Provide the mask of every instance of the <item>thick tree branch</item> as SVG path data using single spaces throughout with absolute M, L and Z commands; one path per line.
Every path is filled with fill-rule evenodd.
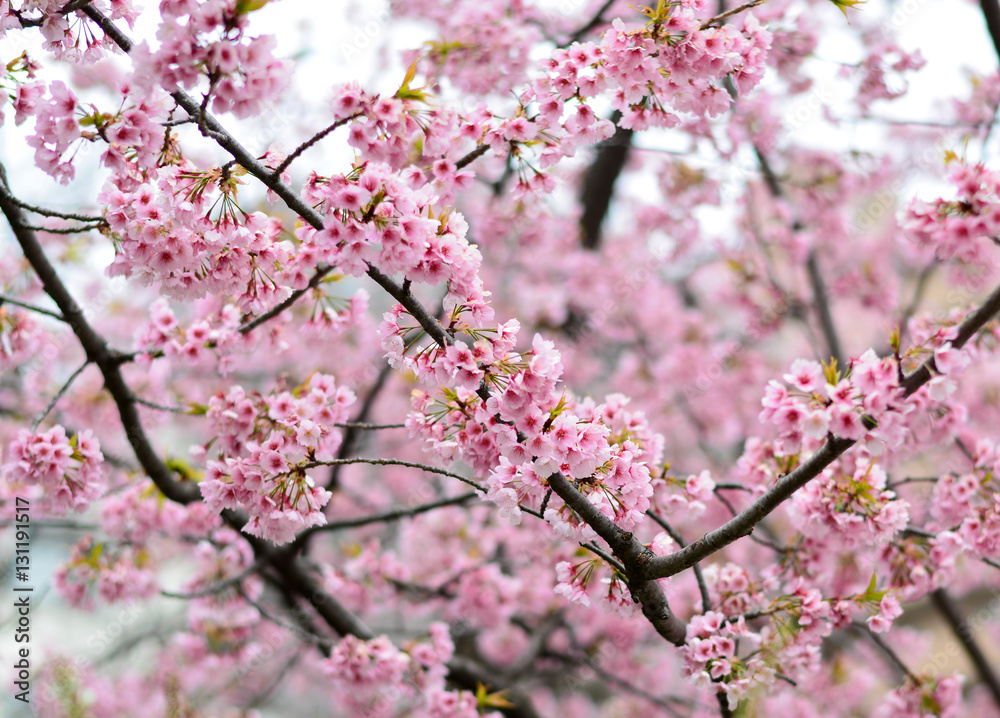
M 584 175 L 581 196 L 581 203 L 583 210 L 580 221 L 582 247 L 595 251 L 600 245 L 602 225 L 610 207 L 615 184 L 626 164 L 634 133 L 631 129 L 622 128 L 617 124 L 621 118 L 621 112 L 616 110 L 610 119 L 616 126 L 614 135 L 596 147 L 596 156 Z
M 554 492 L 607 542 L 626 569 L 626 576 L 633 599 L 641 605 L 643 613 L 661 636 L 674 645 L 681 645 L 685 642 L 686 624 L 672 613 L 664 593 L 656 581 L 647 579 L 645 566 L 655 555 L 630 533 L 622 530 L 600 511 L 588 498 L 578 491 L 566 477 L 558 473 L 550 476 L 547 481 Z
M 981 7 L 990 37 L 995 50 L 1000 59 L 1000 2 L 997 0 L 981 0 Z
M 668 556 L 652 558 L 646 566 L 645 578 L 660 578 L 674 575 L 739 539 L 751 533 L 756 525 L 796 491 L 818 475 L 856 442 L 852 440 L 831 437 L 815 454 L 791 472 L 782 477 L 762 496 L 728 522 L 677 552 Z M 957 349 L 962 346 L 1000 312 L 1000 286 L 993 291 L 982 305 L 967 316 L 959 326 L 957 337 L 951 342 Z M 934 360 L 931 356 L 917 369 L 905 377 L 901 383 L 904 398 L 910 396 L 931 379 L 935 370 Z
M 971 661 L 976 668 L 982 680 L 992 697 L 994 704 L 1000 708 L 1000 682 L 989 661 L 975 640 L 970 626 L 962 614 L 961 609 L 945 588 L 939 588 L 931 593 L 931 601 L 945 619 L 952 631 L 962 644 Z
M 257 159 L 232 136 L 211 113 L 202 111 L 200 103 L 183 91 L 174 91 L 170 97 L 192 117 L 198 117 L 202 134 L 214 140 L 233 157 L 235 161 L 283 200 L 287 206 L 315 229 L 320 230 L 323 226 L 323 216 L 300 197 L 297 193 Z M 408 311 L 440 346 L 445 346 L 454 342 L 451 337 L 424 306 L 412 295 L 407 285 L 401 285 L 374 267 L 369 265 L 368 276 L 381 286 Z M 134 44 L 108 17 L 89 4 L 81 10 L 92 20 L 125 52 L 129 52 Z M 290 306 L 309 289 L 298 290 L 276 308 L 266 313 L 268 320 Z M 315 273 L 324 275 L 332 269 L 325 265 L 319 265 Z M 310 283 L 312 287 L 320 280 L 314 275 Z
M 14 201 L 4 167 L 0 163 L 0 208 L 7 219 L 23 253 L 42 283 L 44 290 L 53 300 L 85 351 L 88 362 L 96 364 L 103 376 L 106 387 L 114 400 L 129 442 L 143 469 L 162 493 L 171 500 L 184 504 L 201 499 L 197 486 L 191 483 L 178 481 L 163 462 L 145 433 L 131 392 L 125 382 L 114 356 L 103 339 L 85 319 L 83 311 L 69 292 L 46 256 L 33 230 L 29 229 L 21 207 Z

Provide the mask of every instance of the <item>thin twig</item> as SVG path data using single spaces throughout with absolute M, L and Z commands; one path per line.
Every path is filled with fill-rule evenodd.
M 365 431 L 406 428 L 406 423 L 384 424 L 377 424 L 361 422 L 339 422 L 332 425 L 340 428 L 348 428 Z
M 294 304 L 297 300 L 320 284 L 324 277 L 335 269 L 331 266 L 317 268 L 306 287 L 293 291 L 287 298 L 264 313 L 241 325 L 238 330 L 240 334 L 246 334 L 278 315 Z
M 352 458 L 334 459 L 323 461 L 316 461 L 306 464 L 304 468 L 309 468 L 319 466 L 334 466 L 339 465 L 362 464 L 389 466 L 400 466 L 418 469 L 429 473 L 433 473 L 456 479 L 471 486 L 481 493 L 487 493 L 487 487 L 480 483 L 459 474 L 426 464 L 395 459 L 381 458 L 374 458 L 354 457 Z
M 144 406 L 157 410 L 167 412 L 183 414 L 190 414 L 190 409 L 182 407 L 162 405 L 145 399 L 133 394 L 132 397 L 133 401 Z
M 300 541 L 310 534 L 355 528 L 376 523 L 387 523 L 429 512 L 439 508 L 464 504 L 479 495 L 475 492 L 470 492 L 461 495 L 430 502 L 411 507 L 392 510 L 377 514 L 348 519 L 338 520 L 324 525 L 311 527 L 303 531 L 297 536 L 296 541 Z
M 909 321 L 915 314 L 918 309 L 930 278 L 939 264 L 935 261 L 924 267 L 917 279 L 917 281 L 913 296 L 910 302 L 904 310 L 901 316 L 899 326 L 899 343 L 903 343 L 908 332 Z
M 624 565 L 612 556 L 592 542 L 585 543 L 581 542 L 580 546 L 590 551 L 602 559 L 617 570 L 624 575 L 627 575 Z
M 841 342 L 833 319 L 829 297 L 823 277 L 819 267 L 816 253 L 813 249 L 809 253 L 806 264 L 811 286 L 813 291 L 813 302 L 820 321 L 820 326 L 827 345 L 828 353 L 842 370 L 846 367 L 846 357 L 843 352 Z
M 695 576 L 702 602 L 703 613 L 708 613 L 712 608 L 710 594 L 701 569 L 700 564 L 696 563 L 692 568 Z M 662 517 L 656 512 L 652 510 L 648 510 L 647 515 L 651 518 L 682 548 L 687 545 L 681 534 L 677 531 Z
M 884 653 L 888 660 L 916 685 L 920 684 L 919 680 L 916 676 L 907 666 L 890 646 L 877 634 L 872 631 L 866 624 L 855 622 L 853 625 L 858 631 L 865 635 Z
M 668 701 L 670 700 L 653 695 L 603 668 L 598 661 L 588 657 L 577 657 L 572 655 L 550 650 L 544 650 L 540 656 L 553 658 L 570 665 L 585 665 L 606 682 L 615 685 L 621 689 L 652 704 L 674 718 L 680 718 L 680 714 L 676 710 Z M 677 703 L 684 703 L 678 699 Z
M 295 634 L 309 643 L 331 647 L 337 642 L 330 639 L 307 631 L 301 628 L 276 617 L 267 609 L 260 604 L 249 597 L 242 587 L 238 587 L 238 591 L 243 599 L 257 610 L 264 618 L 278 626 Z
M 462 169 L 470 164 L 489 150 L 490 146 L 487 144 L 482 144 L 477 147 L 455 162 L 456 169 Z
M 704 31 L 730 17 L 763 4 L 767 0 L 752 0 L 743 5 L 717 15 L 710 19 L 703 22 L 699 29 Z
M 360 408 L 355 416 L 355 422 L 345 422 L 345 424 L 353 424 L 357 426 L 347 426 L 342 439 L 336 458 L 341 459 L 349 458 L 356 449 L 365 430 L 360 428 L 372 413 L 378 397 L 387 384 L 393 367 L 386 362 L 381 367 Z M 326 485 L 327 490 L 332 490 L 338 486 L 342 466 L 332 466 Z
M 31 428 L 31 433 L 34 434 L 45 417 L 55 406 L 61 397 L 67 392 L 74 381 L 90 363 L 89 357 L 74 371 L 48 403 L 39 416 L 34 421 Z
M 220 593 L 236 586 L 250 576 L 258 571 L 268 563 L 264 558 L 258 558 L 255 562 L 241 572 L 233 576 L 192 592 L 188 593 L 178 593 L 165 591 L 161 591 L 161 595 L 171 598 L 182 599 L 192 599 L 199 598 Z
M 33 213 L 48 217 L 88 222 L 106 222 L 105 218 L 101 216 L 94 216 L 72 213 L 62 212 L 34 205 L 17 198 L 12 198 L 12 201 L 20 207 Z
M 364 114 L 360 111 L 348 117 L 343 118 L 336 121 L 324 129 L 318 132 L 301 144 L 276 167 L 272 172 L 273 176 L 278 177 L 299 157 L 307 150 L 332 132 Z
M 97 226 L 77 227 L 51 228 L 50 227 L 31 225 L 25 225 L 25 228 L 35 231 L 45 232 L 51 234 L 64 234 L 64 235 L 88 232 L 97 229 Z
M 0 304 L 9 303 L 27 310 L 42 314 L 56 319 L 60 321 L 65 321 L 65 318 L 57 312 L 19 301 L 1 293 L 0 295 Z

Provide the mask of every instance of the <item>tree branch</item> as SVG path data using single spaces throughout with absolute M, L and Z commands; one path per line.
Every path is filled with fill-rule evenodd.
M 307 150 L 332 132 L 360 116 L 362 113 L 358 112 L 350 116 L 340 119 L 323 129 L 301 144 L 289 155 L 272 171 L 273 176 L 278 177 L 300 156 Z
M 600 245 L 601 227 L 610 207 L 615 183 L 625 167 L 634 134 L 633 130 L 623 128 L 618 125 L 622 115 L 617 109 L 610 118 L 616 127 L 614 135 L 606 141 L 599 144 L 596 149 L 596 156 L 584 175 L 580 202 L 583 208 L 580 223 L 582 247 L 595 251 Z
M 283 200 L 288 207 L 314 228 L 318 230 L 323 229 L 323 216 L 276 176 L 233 137 L 210 112 L 205 112 L 200 127 L 202 134 L 214 140 L 233 157 L 235 161 Z M 420 324 L 425 331 L 442 347 L 453 343 L 453 339 L 406 287 L 399 284 L 370 264 L 366 273 L 403 306 Z M 133 45 L 132 41 L 106 16 L 90 4 L 81 10 L 92 20 L 124 51 L 129 52 Z M 199 116 L 201 112 L 199 102 L 180 90 L 170 93 L 174 101 L 192 116 Z M 265 314 L 261 322 L 254 320 L 252 328 L 284 311 L 306 292 L 308 288 L 294 291 L 289 298 Z M 316 271 L 316 275 L 329 273 L 332 268 L 321 264 Z M 315 275 L 310 281 L 310 286 L 314 286 L 322 278 Z
M 575 42 L 582 40 L 589 32 L 597 27 L 604 22 L 604 15 L 610 8 L 614 4 L 615 0 L 606 0 L 595 15 L 584 25 L 574 32 L 569 38 L 561 47 L 567 47 Z
M 807 260 L 806 265 L 812 287 L 814 304 L 820 321 L 820 326 L 827 345 L 829 354 L 837 363 L 838 367 L 847 368 L 847 357 L 843 352 L 841 343 L 833 319 L 828 295 L 823 277 L 819 267 L 815 251 L 810 251 Z
M 703 614 L 709 612 L 712 607 L 710 594 L 699 563 L 695 563 L 692 567 L 701 598 Z M 646 513 L 652 519 L 682 548 L 687 545 L 680 533 L 675 530 L 672 526 L 655 511 L 650 510 Z
M 944 587 L 935 590 L 930 595 L 933 604 L 945 619 L 952 631 L 962 644 L 971 661 L 979 673 L 981 679 L 992 697 L 994 703 L 1000 708 L 1000 681 L 994 672 L 990 663 L 973 637 L 970 626 L 962 614 L 961 609 Z
M 145 432 L 130 391 L 106 342 L 88 323 L 81 309 L 67 289 L 44 253 L 34 231 L 28 228 L 22 209 L 14 200 L 9 185 L 5 168 L 0 163 L 0 209 L 6 217 L 25 256 L 42 283 L 44 290 L 53 300 L 85 351 L 88 362 L 96 364 L 102 373 L 105 385 L 114 400 L 129 442 L 143 469 L 162 493 L 171 500 L 184 504 L 201 499 L 197 486 L 192 483 L 180 483 L 161 460 Z
M 88 358 L 75 370 L 59 389 L 33 423 L 31 427 L 31 433 L 34 434 L 45 417 L 55 406 L 59 400 L 69 389 L 75 380 L 86 368 L 91 363 Z
M 717 15 L 710 19 L 702 23 L 699 29 L 705 31 L 714 25 L 721 24 L 722 21 L 730 17 L 763 4 L 767 0 L 751 0 L 751 1 L 730 10 Z
M 752 504 L 728 522 L 677 552 L 668 556 L 652 558 L 646 566 L 645 578 L 660 578 L 674 575 L 739 539 L 751 533 L 756 525 L 796 491 L 818 475 L 856 442 L 848 439 L 830 437 L 816 453 L 793 471 L 780 478 L 775 484 Z M 951 343 L 959 349 L 1000 311 L 1000 286 L 993 291 L 982 305 L 967 316 L 959 326 L 957 336 Z M 935 367 L 932 355 L 918 368 L 905 377 L 901 383 L 904 398 L 909 397 L 932 378 Z
M 59 313 L 16 300 L 6 295 L 0 294 L 0 306 L 6 303 L 56 319 L 60 321 L 65 321 L 65 318 Z
M 314 526 L 303 531 L 296 537 L 296 541 L 304 540 L 308 536 L 316 533 L 334 531 L 364 526 L 376 523 L 387 523 L 429 512 L 439 508 L 464 504 L 479 495 L 475 491 L 406 508 L 396 509 L 377 514 L 350 519 L 339 520 L 320 526 Z
M 1000 59 L 1000 3 L 996 0 L 981 0 L 981 7 L 991 41 L 998 56 Z
M 686 624 L 672 613 L 664 593 L 657 582 L 648 578 L 645 566 L 655 555 L 630 533 L 622 530 L 607 517 L 585 496 L 576 489 L 564 475 L 556 473 L 548 477 L 548 483 L 555 493 L 605 540 L 624 565 L 629 588 L 634 600 L 641 605 L 643 613 L 661 636 L 674 645 L 681 645 L 685 642 Z

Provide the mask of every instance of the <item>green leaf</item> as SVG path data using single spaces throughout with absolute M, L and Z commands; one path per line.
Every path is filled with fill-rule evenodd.
M 237 15 L 245 14 L 259 9 L 265 6 L 271 0 L 237 0 L 235 11 Z
M 480 709 L 491 708 L 515 708 L 514 704 L 507 700 L 504 696 L 505 691 L 500 691 L 493 693 L 488 693 L 485 685 L 481 683 L 477 683 L 476 696 L 478 706 Z
M 407 70 L 405 77 L 401 85 L 394 95 L 395 99 L 424 102 L 428 94 L 424 92 L 426 86 L 418 88 L 410 88 L 410 83 L 414 78 L 416 73 L 418 60 L 414 60 Z
M 864 4 L 867 0 L 830 0 L 833 4 L 839 8 L 847 19 L 850 25 L 850 21 L 847 12 L 848 7 L 854 9 L 857 5 Z
M 201 481 L 204 477 L 203 473 L 194 468 L 191 464 L 184 460 L 178 458 L 168 457 L 164 462 L 166 466 L 183 480 L 192 481 Z

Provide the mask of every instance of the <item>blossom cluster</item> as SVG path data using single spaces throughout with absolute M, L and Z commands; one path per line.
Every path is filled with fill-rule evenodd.
M 40 510 L 60 517 L 70 511 L 80 513 L 102 494 L 105 486 L 103 465 L 104 459 L 99 443 L 91 430 L 82 431 L 70 438 L 61 424 L 43 432 L 37 432 L 21 429 L 9 446 L 2 470 L 3 480 L 15 483 L 40 486 L 42 490 Z
M 228 393 L 215 395 L 208 404 L 207 417 L 216 431 L 220 457 L 209 461 L 205 479 L 200 485 L 202 495 L 214 512 L 241 508 L 251 516 L 243 531 L 281 544 L 289 542 L 303 529 L 327 523 L 321 510 L 331 498 L 330 492 L 316 484 L 307 472 L 321 462 L 334 459 L 343 434 L 334 426 L 347 420 L 347 409 L 355 400 L 354 394 L 344 387 L 337 387 L 331 375 L 315 374 L 295 390 L 277 392 L 267 397 L 249 395 L 237 384 Z M 209 446 L 195 447 L 196 456 L 206 456 Z
M 158 535 L 162 536 L 185 535 L 192 536 L 205 535 L 219 526 L 219 519 L 204 502 L 196 502 L 186 505 L 162 500 L 162 495 L 151 481 L 146 479 L 121 490 L 109 494 L 101 501 L 100 514 L 102 530 L 111 538 L 134 545 L 145 545 Z
M 44 41 L 44 49 L 58 59 L 78 64 L 93 63 L 105 57 L 106 52 L 116 47 L 115 43 L 102 33 L 80 27 L 82 23 L 75 23 L 74 13 L 67 13 L 63 11 L 68 4 L 59 0 L 32 0 L 23 4 L 20 9 L 11 8 L 10 0 L 4 0 L 0 5 L 0 38 L 4 37 L 8 30 L 22 28 L 22 18 L 38 22 Z M 124 19 L 131 28 L 138 14 L 130 0 L 112 0 L 98 3 L 112 20 Z M 38 11 L 41 15 L 27 14 L 28 10 Z
M 872 454 L 881 455 L 885 449 L 898 447 L 906 437 L 901 414 L 905 407 L 898 408 L 898 373 L 894 359 L 878 357 L 872 349 L 852 362 L 850 373 L 843 378 L 834 366 L 824 368 L 818 362 L 800 359 L 795 361 L 783 378 L 790 388 L 774 380 L 769 383 L 762 401 L 761 422 L 773 424 L 779 433 L 777 446 L 783 453 L 796 454 L 810 439 L 814 447 L 829 434 L 839 438 L 862 441 Z
M 541 36 L 538 29 L 524 22 L 531 10 L 523 6 L 504 7 L 468 0 L 444 3 L 424 0 L 415 2 L 394 0 L 390 4 L 393 13 L 430 20 L 437 26 L 439 39 L 429 43 L 422 50 L 410 53 L 412 58 L 419 57 L 428 75 L 446 78 L 460 91 L 474 95 L 503 94 L 523 83 L 531 60 L 527 48 Z
M 425 346 L 412 357 L 406 356 L 403 338 L 410 327 L 400 325 L 403 309 L 398 306 L 384 317 L 380 330 L 390 363 L 414 371 L 419 380 L 439 387 L 437 395 L 415 390 L 408 425 L 423 437 L 433 451 L 446 460 L 462 459 L 487 480 L 488 496 L 513 523 L 520 523 L 520 503 L 527 501 L 540 506 L 549 476 L 559 471 L 580 483 L 582 489 L 601 511 L 628 531 L 642 521 L 653 494 L 647 461 L 658 460 L 663 441 L 647 428 L 644 415 L 624 412 L 625 397 L 615 394 L 603 405 L 590 400 L 579 402 L 559 386 L 563 368 L 560 354 L 552 342 L 535 335 L 531 351 L 523 354 L 513 351 L 518 325 L 512 321 L 488 331 L 468 328 L 475 341 L 472 347 L 459 340 L 445 347 Z M 595 537 L 593 530 L 566 506 L 546 508 L 545 517 L 562 534 L 585 540 Z M 484 398 L 481 388 L 496 389 Z
M 343 561 L 337 565 L 326 566 L 323 570 L 323 587 L 338 598 L 348 609 L 361 613 L 394 598 L 396 583 L 412 580 L 412 569 L 378 541 L 373 540 L 358 546 L 350 546 Z
M 91 537 L 85 537 L 74 546 L 69 559 L 56 570 L 54 582 L 59 593 L 72 607 L 93 609 L 93 592 L 106 602 L 111 603 L 148 598 L 157 591 L 157 581 L 147 554 L 142 548 L 126 545 L 112 546 L 106 543 L 95 543 Z
M 732 563 L 727 563 L 722 566 L 715 564 L 704 567 L 703 576 L 714 606 L 726 616 L 737 617 L 763 607 L 762 587 L 754 583 L 747 569 Z
M 941 678 L 917 676 L 914 680 L 908 677 L 901 686 L 888 694 L 875 709 L 873 716 L 877 718 L 923 718 L 933 716 L 937 718 L 958 718 L 962 713 L 962 685 L 965 678 L 959 674 L 952 674 Z
M 38 167 L 63 184 L 67 184 L 75 175 L 75 169 L 72 163 L 72 158 L 66 156 L 69 149 L 82 138 L 82 129 L 75 116 L 80 106 L 73 92 L 62 81 L 54 81 L 49 86 L 49 96 L 45 100 L 35 99 L 35 133 L 28 138 L 28 143 L 35 148 L 35 162 Z
M 913 200 L 907 210 L 902 225 L 907 237 L 919 247 L 932 250 L 939 259 L 956 259 L 964 263 L 974 265 L 991 264 L 987 247 L 980 239 L 989 238 L 996 242 L 1000 232 L 1000 178 L 982 163 L 972 164 L 957 162 L 947 178 L 957 186 L 958 200 L 940 199 L 932 202 Z
M 367 162 L 348 174 L 326 178 L 313 176 L 304 191 L 307 201 L 326 210 L 323 230 L 304 227 L 296 232 L 301 242 L 293 262 L 305 270 L 322 261 L 351 276 L 361 276 L 374 264 L 387 274 L 403 273 L 410 281 L 431 284 L 448 283 L 447 308 L 462 306 L 483 322 L 492 317 L 479 273 L 482 258 L 480 252 L 466 240 L 468 225 L 459 212 L 443 212 L 435 217 L 433 209 L 438 199 L 430 187 L 412 188 L 385 163 Z
M 134 188 L 150 174 L 156 176 L 156 167 L 168 145 L 164 141 L 164 129 L 157 123 L 166 117 L 164 92 L 142 95 L 128 90 L 120 107 L 114 112 L 102 112 L 95 105 L 82 103 L 63 81 L 52 81 L 46 97 L 44 84 L 19 85 L 15 105 L 17 112 L 16 121 L 29 111 L 35 118 L 35 131 L 28 139 L 28 144 L 35 148 L 35 164 L 60 183 L 66 184 L 76 176 L 74 162 L 82 141 L 105 142 L 107 146 L 101 157 L 102 163 L 114 172 L 112 182 L 124 189 Z
M 0 122 L 4 120 L 6 100 L 9 100 L 15 112 L 15 125 L 20 126 L 37 111 L 39 101 L 44 94 L 45 84 L 35 80 L 36 73 L 41 67 L 25 51 L 17 58 L 7 63 L 0 77 Z M 0 17 L 0 29 L 3 22 Z
M 480 715 L 477 697 L 466 691 L 445 690 L 446 664 L 454 653 L 455 648 L 446 623 L 435 622 L 429 626 L 425 637 L 406 642 L 399 649 L 384 635 L 367 640 L 347 635 L 335 646 L 329 658 L 323 662 L 323 668 L 337 686 L 347 689 L 343 694 L 344 700 L 358 711 L 379 707 L 385 709 L 386 702 L 395 703 L 405 698 L 414 699 L 419 695 L 424 711 L 420 714 L 435 718 L 474 718 Z
M 996 506 L 997 489 L 996 478 L 1000 472 L 1000 450 L 994 440 L 984 437 L 977 442 L 972 452 L 973 466 L 969 472 L 943 474 L 935 483 L 931 511 L 936 527 L 948 528 L 958 526 L 957 532 L 953 536 L 962 543 L 964 550 L 972 550 L 979 556 L 992 558 L 997 556 L 1000 546 L 997 533 L 1000 507 Z
M 863 545 L 877 545 L 886 543 L 907 526 L 909 518 L 908 503 L 897 498 L 895 492 L 886 489 L 887 478 L 884 470 L 874 462 L 858 461 L 853 468 L 845 460 L 835 463 L 829 470 L 810 482 L 794 495 L 789 505 L 789 512 L 796 527 L 805 536 L 834 541 L 847 552 Z
M 18 366 L 28 360 L 37 352 L 42 341 L 42 330 L 38 323 L 26 312 L 12 311 L 0 305 L 0 370 L 8 370 Z
M 162 352 L 163 356 L 175 361 L 182 360 L 195 365 L 206 356 L 209 349 L 221 355 L 234 347 L 238 341 L 239 311 L 235 305 L 225 305 L 213 321 L 207 318 L 197 319 L 185 327 L 180 324 L 166 300 L 160 298 L 149 307 L 150 322 L 138 336 L 138 346 L 147 353 L 139 355 L 139 363 L 145 363 L 153 352 Z
M 682 672 L 684 676 L 706 686 L 714 683 L 717 690 L 726 694 L 730 708 L 734 708 L 742 697 L 756 686 L 767 686 L 774 680 L 774 669 L 768 665 L 760 653 L 753 654 L 755 648 L 761 646 L 761 636 L 748 628 L 743 617 L 730 622 L 721 612 L 709 611 L 703 614 L 693 616 L 687 626 L 685 644 L 681 649 L 684 660 Z M 737 656 L 737 641 L 741 642 L 741 649 L 750 651 L 750 657 L 743 659 Z
M 244 213 L 236 202 L 236 179 L 219 169 L 202 171 L 182 166 L 161 169 L 156 183 L 140 185 L 133 192 L 107 187 L 100 197 L 109 207 L 105 215 L 116 247 L 115 259 L 106 271 L 112 276 L 136 276 L 147 284 L 156 282 L 167 296 L 191 300 L 210 292 L 234 296 L 239 309 L 249 313 L 259 313 L 288 294 L 288 288 L 274 279 L 288 260 L 288 248 L 280 237 L 281 221 L 258 212 Z M 217 206 L 218 216 L 211 216 Z
M 158 47 L 153 51 L 146 42 L 138 44 L 131 53 L 135 68 L 135 80 L 140 86 L 162 88 L 172 92 L 180 88 L 194 89 L 204 77 L 208 79 L 212 110 L 218 113 L 231 112 L 241 119 L 257 115 L 277 98 L 288 85 L 290 65 L 274 57 L 275 39 L 271 36 L 250 37 L 247 32 L 249 11 L 253 5 L 232 0 L 207 0 L 201 3 L 190 0 L 163 0 L 160 4 L 162 21 L 157 31 Z
M 255 639 L 259 640 L 262 617 L 254 602 L 258 601 L 263 591 L 263 583 L 259 576 L 251 575 L 234 584 L 233 579 L 244 574 L 254 561 L 252 549 L 236 532 L 226 527 L 213 532 L 212 539 L 199 542 L 193 551 L 196 575 L 184 584 L 183 592 L 194 595 L 189 604 L 187 614 L 189 632 L 177 635 L 174 640 L 185 659 L 196 665 L 204 660 L 208 665 L 218 665 L 218 659 L 251 662 L 258 657 L 253 654 Z
M 554 594 L 563 596 L 570 602 L 586 607 L 591 605 L 591 596 L 597 592 L 598 604 L 602 609 L 613 612 L 622 617 L 628 617 L 634 615 L 638 609 L 633 602 L 623 575 L 615 569 L 607 566 L 602 560 L 594 558 L 575 563 L 561 561 L 556 566 L 556 575 L 558 582 L 554 589 Z M 661 532 L 651 545 L 654 550 L 671 545 L 671 539 Z M 594 588 L 601 585 L 599 593 Z

